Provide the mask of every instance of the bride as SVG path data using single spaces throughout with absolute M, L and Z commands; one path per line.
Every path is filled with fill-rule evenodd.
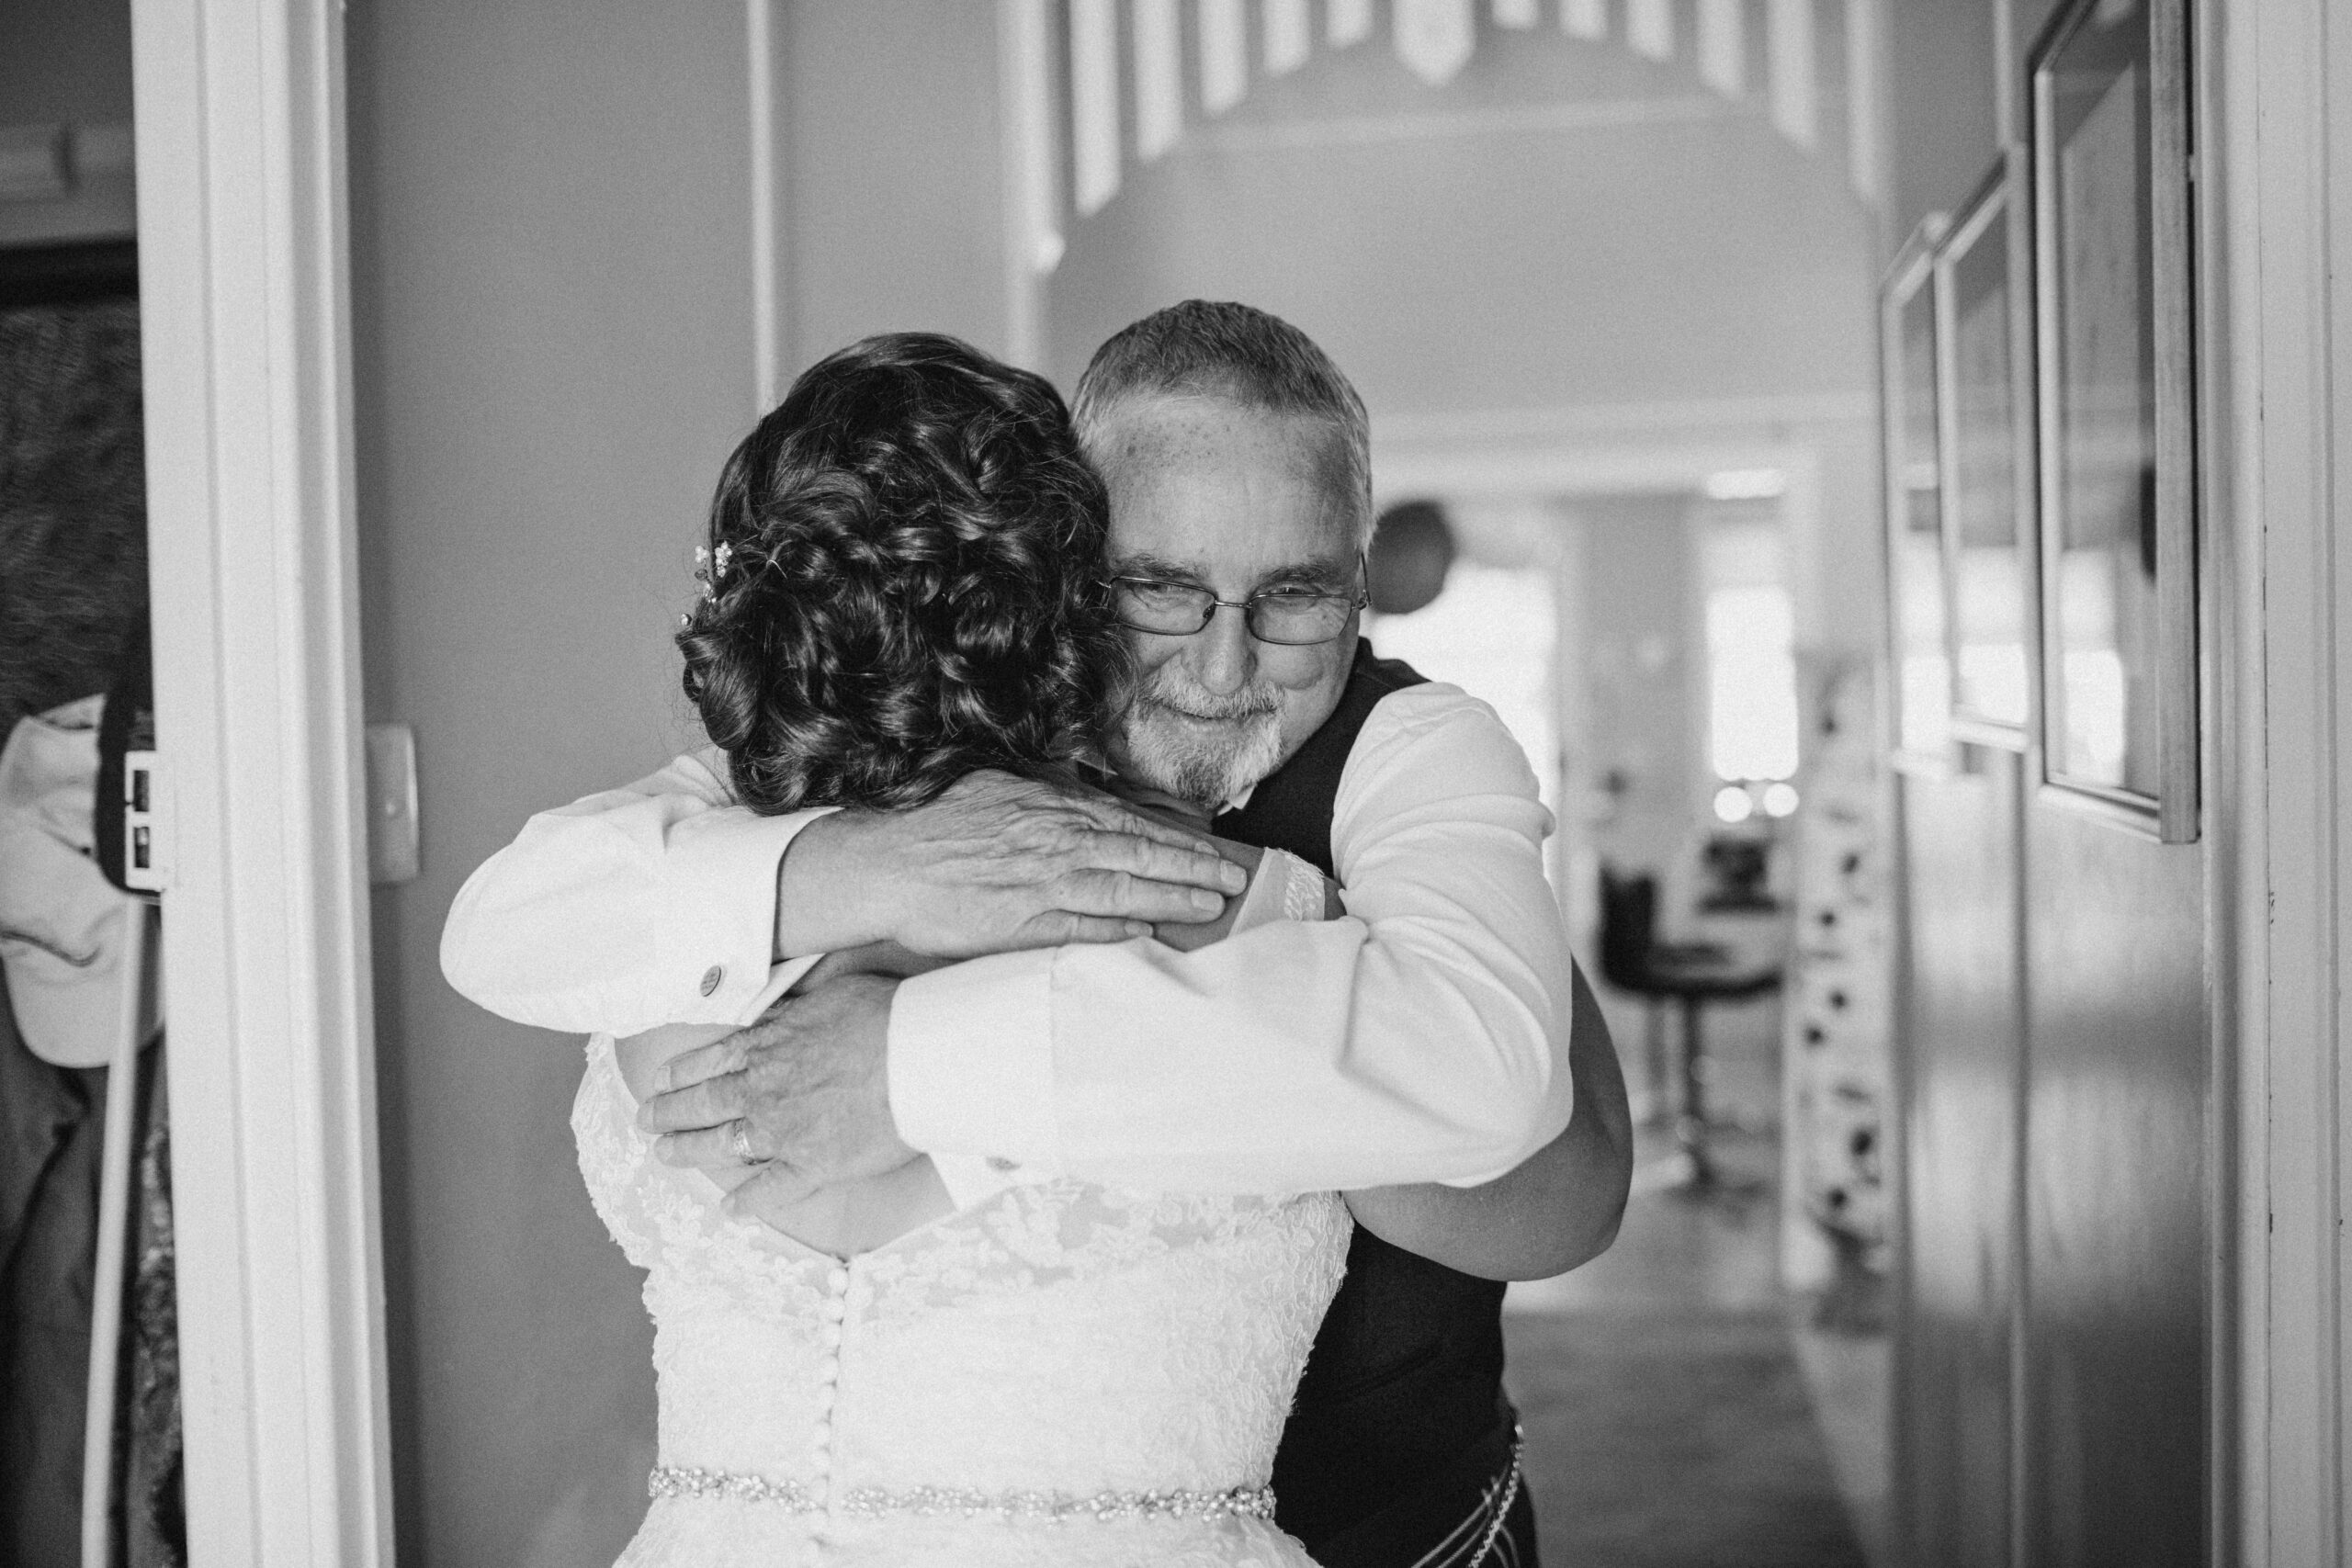
M 660 1389 L 660 1453 L 649 1515 L 619 1562 L 627 1568 L 762 1563 L 1309 1566 L 1306 1551 L 1274 1527 L 1268 1477 L 1296 1382 L 1345 1263 L 1351 1221 L 1338 1194 L 1217 1197 L 1118 1191 L 1069 1180 L 1019 1186 L 956 1213 L 930 1161 L 810 1196 L 776 1228 L 729 1216 L 712 1173 L 660 1163 L 634 1118 L 666 1060 L 727 1031 L 675 1025 L 620 1041 L 595 1036 L 573 1115 L 582 1172 L 603 1218 L 646 1280 Z M 1069 781 L 1090 765 L 1124 665 L 1100 567 L 1107 503 L 1050 385 L 943 336 L 897 334 L 867 339 L 812 367 L 727 462 L 713 506 L 702 596 L 679 636 L 686 685 L 744 803 L 772 813 L 823 805 L 887 808 L 921 803 L 978 768 Z M 1216 925 L 1166 930 L 1187 946 L 1270 919 L 1321 918 L 1338 906 L 1320 873 L 1283 852 L 1217 843 L 1252 879 Z M 822 959 L 797 987 L 857 973 L 911 974 L 933 962 L 879 943 Z M 1205 819 L 1164 798 L 1157 806 L 1205 837 Z

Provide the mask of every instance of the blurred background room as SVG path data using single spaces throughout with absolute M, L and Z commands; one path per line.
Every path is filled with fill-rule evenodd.
M 261 266 L 315 279 L 347 317 L 209 317 L 208 344 L 297 328 L 345 378 L 288 389 L 267 429 L 345 409 L 317 494 L 353 520 L 349 569 L 304 567 L 273 615 L 355 613 L 356 661 L 276 702 L 363 725 L 373 886 L 346 911 L 357 993 L 348 1122 L 300 1123 L 352 1185 L 302 1190 L 308 1222 L 343 1243 L 320 1299 L 378 1328 L 319 1385 L 372 1390 L 358 1442 L 329 1492 L 387 1500 L 355 1530 L 421 1568 L 609 1562 L 643 1513 L 655 1406 L 639 1283 L 588 1204 L 571 1143 L 578 1043 L 492 1019 L 444 984 L 435 949 L 458 884 L 530 816 L 700 745 L 671 639 L 718 462 L 802 366 L 870 332 L 944 330 L 1069 387 L 1108 333 L 1186 297 L 1249 301 L 1302 327 L 1351 376 L 1373 417 L 1373 645 L 1489 700 L 1522 742 L 1557 822 L 1548 867 L 1612 1028 L 1638 1120 L 1634 1193 L 1614 1248 L 1564 1278 L 1512 1287 L 1506 1324 L 1546 1560 L 1569 1568 L 1931 1568 L 2239 1561 L 2241 1213 L 2233 1051 L 2243 881 L 2261 858 L 2237 775 L 2233 527 L 2208 507 L 2227 443 L 2219 224 L 2201 208 L 2196 286 L 2164 127 L 2218 115 L 2220 0 L 371 0 L 256 39 L 339 112 L 253 159 L 330 168 L 326 254 L 252 206 Z M 148 618 L 139 449 L 139 300 L 198 299 L 154 247 L 201 248 L 140 157 L 227 157 L 164 67 L 250 41 L 198 24 L 229 0 L 0 0 L 0 722 L 110 691 Z M 144 1147 L 106 1201 L 153 1199 L 128 1284 L 95 1269 L 106 1072 L 9 1039 L 0 1186 L 6 1284 L 0 1562 L 76 1560 L 93 1292 L 135 1291 L 114 1415 L 113 1560 L 181 1562 L 167 1167 L 262 1191 L 313 1168 Z M 2138 171 L 2112 275 L 2028 221 L 2104 148 Z M 2123 119 L 2079 107 L 2079 39 L 2139 39 Z M 2054 411 L 2095 353 L 2120 354 L 2076 468 Z M 222 703 L 254 699 L 243 645 L 219 634 Z M 223 1272 L 178 1310 L 252 1314 Z M 193 644 L 158 604 L 157 678 Z M 2083 325 L 2119 299 L 2126 348 Z

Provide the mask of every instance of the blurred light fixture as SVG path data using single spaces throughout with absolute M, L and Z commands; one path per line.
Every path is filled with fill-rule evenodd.
M 1715 794 L 1713 803 L 1714 811 L 1719 819 L 1728 824 L 1736 824 L 1748 818 L 1754 811 L 1754 801 L 1746 788 L 1736 785 L 1726 785 Z
M 1782 496 L 1787 487 L 1786 474 L 1777 468 L 1760 468 L 1718 470 L 1709 474 L 1702 483 L 1702 492 L 1708 500 L 1720 501 L 1765 500 Z
M 1777 782 L 1768 785 L 1762 793 L 1762 807 L 1768 816 L 1774 818 L 1785 818 L 1794 814 L 1800 802 L 1798 791 L 1786 782 Z

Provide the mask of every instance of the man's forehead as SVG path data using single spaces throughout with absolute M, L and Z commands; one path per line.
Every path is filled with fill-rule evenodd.
M 1252 584 L 1289 580 L 1340 586 L 1352 573 L 1357 552 L 1342 539 L 1334 539 L 1323 547 L 1276 549 L 1259 548 L 1246 536 L 1227 536 L 1209 540 L 1159 539 L 1135 542 L 1124 547 L 1114 536 L 1109 555 L 1114 570 L 1120 574 L 1204 582 L 1235 572 L 1244 573 Z
M 1274 461 L 1317 469 L 1345 450 L 1345 433 L 1330 421 L 1311 414 L 1268 408 L 1216 392 L 1132 394 L 1102 414 L 1093 437 L 1098 460 L 1114 468 L 1134 464 L 1145 474 L 1154 469 L 1226 464 L 1239 458 L 1261 463 Z

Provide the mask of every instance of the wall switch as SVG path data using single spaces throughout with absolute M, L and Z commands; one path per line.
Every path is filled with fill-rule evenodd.
M 135 892 L 160 893 L 170 886 L 166 806 L 156 750 L 133 748 L 125 751 L 123 829 L 125 836 L 123 880 Z
M 419 869 L 418 801 L 413 732 L 406 724 L 394 724 L 368 725 L 365 732 L 368 860 L 372 885 L 401 885 L 416 878 Z

